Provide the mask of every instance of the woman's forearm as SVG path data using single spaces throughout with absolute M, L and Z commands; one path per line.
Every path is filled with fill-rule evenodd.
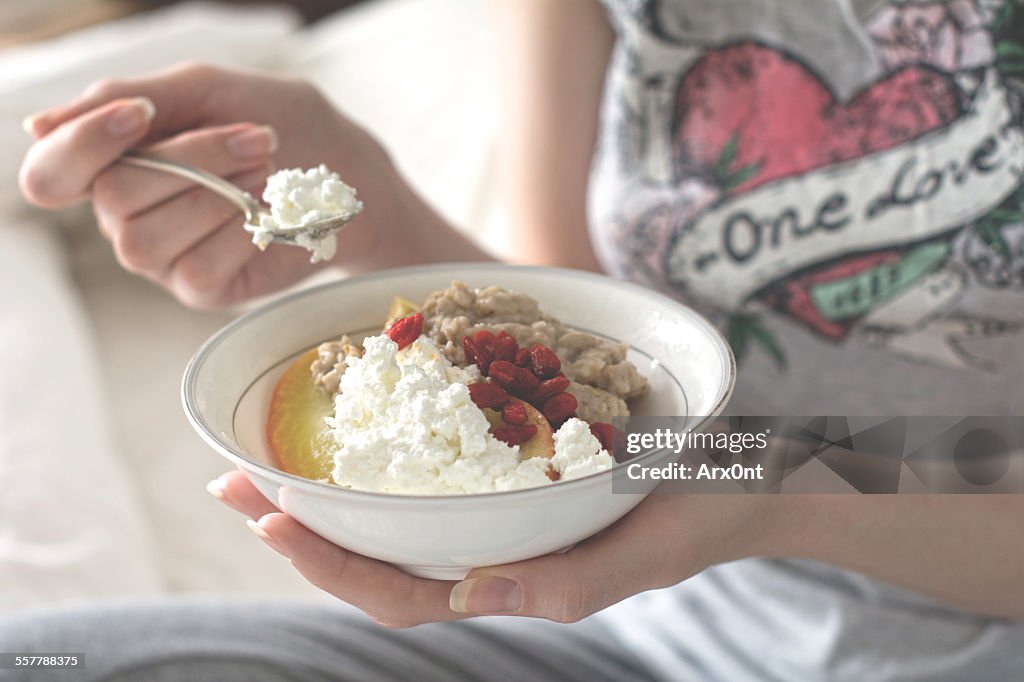
M 763 498 L 766 513 L 758 554 L 815 559 L 922 593 L 968 610 L 1016 620 L 1024 616 L 1024 495 L 782 495 Z
M 397 218 L 390 223 L 393 233 L 386 243 L 395 247 L 395 256 L 401 259 L 403 265 L 441 262 L 488 261 L 496 259 L 463 232 L 448 222 L 404 181 L 400 180 L 402 186 L 396 194 Z
M 614 40 L 605 7 L 593 0 L 503 0 L 494 6 L 502 100 L 501 105 L 502 121 L 498 152 L 498 174 L 501 180 L 501 194 L 514 239 L 516 260 L 598 271 L 602 269 L 590 244 L 587 228 L 586 197 L 590 166 L 598 131 L 598 116 L 604 79 Z

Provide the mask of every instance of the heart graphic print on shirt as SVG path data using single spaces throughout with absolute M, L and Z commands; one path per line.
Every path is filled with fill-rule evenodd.
M 778 315 L 828 343 L 846 343 L 851 336 L 918 362 L 984 367 L 985 361 L 964 351 L 959 339 L 972 335 L 1020 333 L 1024 321 L 975 318 L 956 308 L 972 285 L 1024 291 L 1024 137 L 1020 125 L 1019 90 L 1012 84 L 1024 64 L 1017 26 L 1024 18 L 1004 10 L 987 23 L 970 0 L 892 2 L 877 10 L 866 26 L 882 66 L 877 76 L 842 99 L 808 63 L 777 46 L 751 40 L 706 46 L 683 67 L 667 99 L 670 116 L 647 116 L 648 127 L 664 122 L 671 169 L 638 183 L 615 222 L 617 248 L 626 253 L 618 272 L 648 279 L 720 315 L 739 356 L 752 339 L 783 363 L 786 351 L 758 321 L 766 314 Z M 703 199 L 686 204 L 670 196 L 673 190 Z M 643 3 L 647 18 L 656 17 L 660 3 Z M 659 131 L 647 129 L 642 138 L 656 140 Z M 645 81 L 657 87 L 663 76 Z
M 740 194 L 768 182 L 892 148 L 950 123 L 961 115 L 958 92 L 950 76 L 926 67 L 908 66 L 869 87 L 846 104 L 839 104 L 829 90 L 800 63 L 762 45 L 747 43 L 717 49 L 699 60 L 680 83 L 677 109 L 681 114 L 675 140 L 677 175 L 707 174 L 707 169 L 722 169 L 723 161 L 740 169 L 731 176 L 718 172 L 728 194 Z M 770 287 L 761 295 L 764 300 L 830 338 L 843 338 L 853 323 L 852 318 L 838 322 L 825 319 L 807 292 L 810 285 L 850 278 L 880 265 L 900 261 L 899 251 L 891 250 L 847 257 L 815 265 Z
M 723 150 L 735 145 L 734 165 L 757 170 L 731 191 L 744 192 L 767 182 L 894 147 L 950 123 L 961 114 L 957 89 L 950 76 L 926 67 L 909 66 L 870 86 L 846 104 L 839 104 L 826 86 L 801 63 L 761 44 L 745 43 L 713 50 L 695 63 L 679 84 L 675 143 L 677 174 L 683 176 L 701 173 L 719 163 Z

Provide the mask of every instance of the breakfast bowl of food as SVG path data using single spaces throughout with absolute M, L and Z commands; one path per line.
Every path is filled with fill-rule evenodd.
M 623 469 L 614 449 L 618 423 L 632 415 L 679 416 L 688 430 L 699 431 L 721 412 L 732 390 L 736 364 L 720 333 L 695 311 L 650 290 L 595 274 L 560 269 L 492 264 L 450 264 L 383 271 L 327 284 L 282 297 L 237 319 L 209 339 L 187 365 L 181 395 L 188 420 L 205 441 L 244 473 L 274 505 L 323 537 L 354 552 L 392 563 L 412 574 L 437 579 L 461 579 L 471 568 L 517 561 L 565 549 L 614 523 L 642 500 L 649 489 L 613 492 L 612 478 Z M 674 453 L 650 451 L 633 460 L 662 461 Z

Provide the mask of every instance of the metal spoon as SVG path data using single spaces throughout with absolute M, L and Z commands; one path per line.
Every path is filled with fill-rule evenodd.
M 130 150 L 121 157 L 120 161 L 133 166 L 170 173 L 190 180 L 220 195 L 238 206 L 245 216 L 244 230 L 254 234 L 259 233 L 261 238 L 257 245 L 262 249 L 272 241 L 297 245 L 297 237 L 307 237 L 303 241 L 319 241 L 341 229 L 360 213 L 361 208 L 351 212 L 338 214 L 306 225 L 283 226 L 268 230 L 261 226 L 261 216 L 270 216 L 270 211 L 253 196 L 227 180 L 190 165 L 146 153 Z

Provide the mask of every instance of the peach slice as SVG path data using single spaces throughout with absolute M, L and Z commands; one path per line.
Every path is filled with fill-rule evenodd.
M 397 320 L 408 316 L 421 310 L 420 306 L 413 302 L 400 296 L 395 296 L 392 300 L 389 308 L 386 320 L 384 325 L 384 329 L 388 328 Z
M 310 367 L 317 356 L 317 349 L 313 348 L 304 353 L 289 366 L 276 385 L 271 398 L 266 433 L 269 444 L 277 466 L 288 473 L 316 480 L 330 480 L 334 465 L 324 418 L 333 413 L 333 404 L 329 397 L 313 383 Z
M 527 423 L 536 426 L 537 432 L 532 438 L 519 445 L 521 459 L 537 457 L 551 458 L 554 454 L 553 431 L 547 419 L 533 406 L 520 400 L 512 398 L 514 402 L 520 403 L 525 407 L 527 414 Z M 486 407 L 483 411 L 489 422 L 492 430 L 503 424 L 500 411 Z

